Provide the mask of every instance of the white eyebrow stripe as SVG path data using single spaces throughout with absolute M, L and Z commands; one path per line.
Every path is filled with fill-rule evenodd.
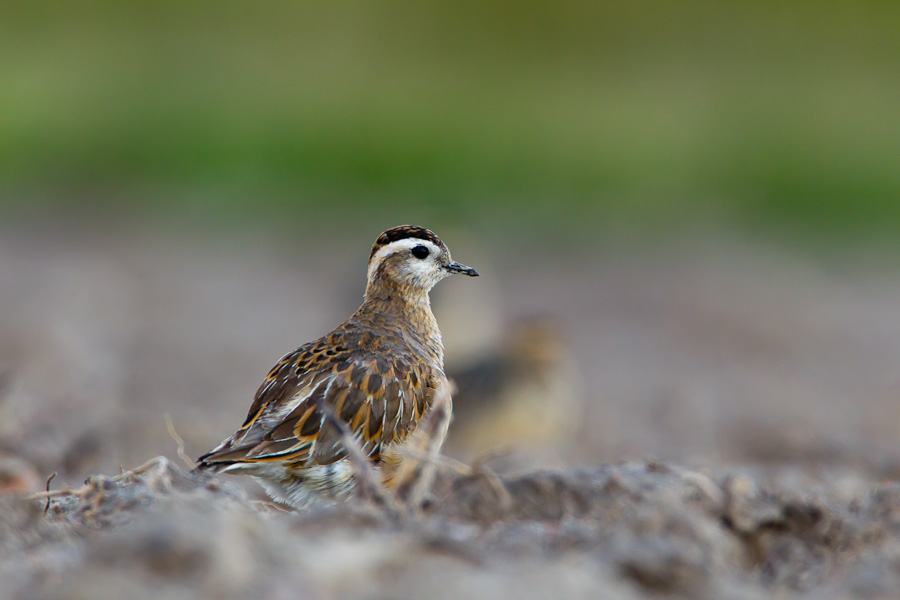
M 440 253 L 441 249 L 431 241 L 418 238 L 406 238 L 389 243 L 378 250 L 370 259 L 367 275 L 370 281 L 373 275 L 374 268 L 387 256 L 402 250 L 410 249 L 421 245 L 428 248 L 432 256 Z

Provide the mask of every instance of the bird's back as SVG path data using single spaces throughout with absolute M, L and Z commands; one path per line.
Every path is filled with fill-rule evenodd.
M 429 382 L 434 376 L 434 369 L 411 344 L 400 323 L 389 316 L 374 320 L 365 313 L 357 314 L 329 334 L 286 355 L 272 368 L 258 390 L 253 403 L 241 428 L 216 448 L 199 459 L 199 467 L 226 470 L 233 468 L 252 469 L 253 465 L 274 461 L 285 461 L 293 468 L 327 465 L 344 458 L 347 454 L 335 427 L 329 424 L 329 413 L 355 436 L 363 452 L 376 462 L 386 447 L 401 443 L 412 431 L 430 405 Z

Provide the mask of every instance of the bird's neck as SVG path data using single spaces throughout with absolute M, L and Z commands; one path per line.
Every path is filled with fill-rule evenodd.
M 401 326 L 402 332 L 408 339 L 412 346 L 435 361 L 443 368 L 443 345 L 437 322 L 431 309 L 428 291 L 423 289 L 383 280 L 379 278 L 369 283 L 366 290 L 363 303 L 357 312 L 357 316 L 365 318 L 375 316 L 380 316 Z

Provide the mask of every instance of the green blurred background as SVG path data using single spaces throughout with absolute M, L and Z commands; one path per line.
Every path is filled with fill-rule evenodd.
M 373 237 L 370 219 L 471 228 L 474 233 L 547 231 L 559 237 L 643 240 L 704 230 L 809 241 L 818 246 L 890 242 L 900 230 L 900 3 L 892 1 L 474 2 L 234 2 L 220 1 L 6 2 L 0 27 L 0 204 L 6 215 L 46 213 L 155 217 L 204 227 L 241 225 L 249 220 L 312 233 L 338 220 Z

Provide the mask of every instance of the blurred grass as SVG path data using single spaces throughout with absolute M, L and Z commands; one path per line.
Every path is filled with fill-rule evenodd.
M 77 201 L 88 205 L 125 204 L 129 209 L 177 212 L 189 207 L 240 216 L 264 211 L 277 218 L 314 210 L 412 211 L 451 220 L 487 214 L 565 230 L 573 223 L 629 228 L 644 234 L 708 222 L 822 238 L 885 236 L 900 233 L 900 40 L 900 4 L 893 2 L 589 2 L 325 3 L 275 1 L 255 3 L 203 2 L 10 2 L 0 28 L 0 202 L 11 208 L 37 201 L 51 207 Z

